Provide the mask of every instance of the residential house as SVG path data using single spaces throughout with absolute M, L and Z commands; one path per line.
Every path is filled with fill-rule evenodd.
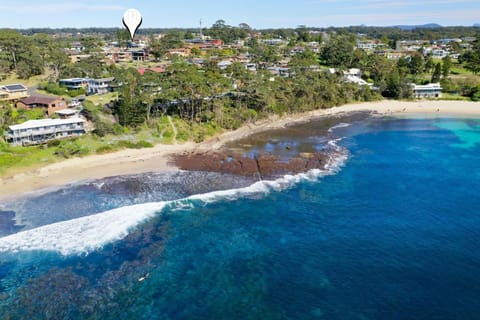
M 148 59 L 148 53 L 146 50 L 142 49 L 138 49 L 134 50 L 131 50 L 132 61 L 147 61 Z
M 343 78 L 345 82 L 352 83 L 356 84 L 360 86 L 367 86 L 371 87 L 374 85 L 372 84 L 367 82 L 363 79 L 357 76 L 346 74 L 345 74 Z
M 86 89 L 88 84 L 88 79 L 86 78 L 71 78 L 67 79 L 60 79 L 59 81 L 59 85 L 65 87 L 69 90 L 71 90 Z
M 430 83 L 432 84 L 423 85 L 419 85 L 413 84 L 412 87 L 414 95 L 417 98 L 434 98 L 441 97 L 442 89 L 439 83 Z
M 343 71 L 344 75 L 343 78 L 345 82 L 354 83 L 360 86 L 367 86 L 371 87 L 374 85 L 370 83 L 361 78 L 362 74 L 361 70 L 357 68 L 351 68 L 347 71 Z
M 286 44 L 287 42 L 287 41 L 280 39 L 264 39 L 261 41 L 265 44 L 270 45 L 279 45 Z
M 447 50 L 441 49 L 433 49 L 432 52 L 432 56 L 435 58 L 442 59 L 449 55 L 449 52 Z
M 169 49 L 168 52 L 169 56 L 173 56 L 176 55 L 182 57 L 186 57 L 190 55 L 191 53 L 191 49 L 187 47 L 181 47 L 183 48 L 179 48 Z
M 271 74 L 275 76 L 288 77 L 291 75 L 290 70 L 291 69 L 287 67 L 283 67 L 274 66 L 270 67 L 267 67 L 267 70 L 270 71 Z
M 9 84 L 11 85 L 6 85 L 0 86 L 0 101 L 8 101 L 15 100 L 27 97 L 29 96 L 27 88 L 24 85 L 20 84 Z
M 363 50 L 370 51 L 376 49 L 378 45 L 374 40 L 366 40 L 360 41 L 361 40 L 357 41 L 356 47 Z
M 398 60 L 405 56 L 405 54 L 401 52 L 393 51 L 392 52 L 388 52 L 387 55 L 387 59 L 396 60 Z
M 132 51 L 122 50 L 114 53 L 113 54 L 113 60 L 117 63 L 125 62 L 129 62 L 132 61 L 133 57 L 132 56 Z
M 32 145 L 45 143 L 52 140 L 77 136 L 82 135 L 86 133 L 85 124 L 85 120 L 78 118 L 72 118 L 68 119 L 52 119 L 30 120 L 21 124 L 9 126 L 9 129 L 5 135 L 6 141 L 13 145 Z
M 217 65 L 219 69 L 224 70 L 228 67 L 232 65 L 232 61 L 228 60 L 224 60 L 219 62 L 218 61 Z
M 305 47 L 297 46 L 298 47 L 293 47 L 290 51 L 290 55 L 292 55 L 292 56 L 297 54 L 305 52 Z
M 40 108 L 45 109 L 45 111 L 49 116 L 53 115 L 56 111 L 66 109 L 68 106 L 67 102 L 64 98 L 60 97 L 50 96 L 28 96 L 30 97 L 23 98 L 17 101 L 16 106 L 19 109 L 27 109 Z
M 112 83 L 116 80 L 112 77 L 108 78 L 95 79 L 87 78 L 80 78 L 60 79 L 59 82 L 60 85 L 65 87 L 69 90 L 85 89 L 85 92 L 90 95 L 95 94 L 104 94 L 108 92 L 112 91 Z
M 56 114 L 62 119 L 67 119 L 74 118 L 78 117 L 79 111 L 75 109 L 67 108 L 69 109 L 66 109 L 55 111 L 55 115 Z
M 320 53 L 320 44 L 318 42 L 314 41 L 310 42 L 306 44 L 309 50 L 310 50 L 315 53 Z
M 88 95 L 97 94 L 103 94 L 107 93 L 111 91 L 111 86 L 115 78 L 111 77 L 107 78 L 97 79 L 88 79 L 87 86 L 87 93 Z

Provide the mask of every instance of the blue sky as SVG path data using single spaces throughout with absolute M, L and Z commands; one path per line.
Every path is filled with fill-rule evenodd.
M 224 19 L 228 25 L 236 25 L 246 23 L 257 29 L 265 28 L 292 27 L 303 25 L 318 27 L 360 25 L 360 24 L 382 26 L 400 24 L 421 24 L 433 22 L 446 26 L 453 25 L 463 25 L 470 26 L 475 23 L 480 23 L 480 0 L 239 0 L 235 1 L 225 0 L 149 0 L 96 0 L 20 0 L 12 1 L 0 0 L 0 28 L 19 28 L 42 27 L 58 28 L 63 27 L 122 27 L 121 19 L 124 11 L 129 8 L 136 8 L 143 14 L 143 27 L 198 27 L 201 18 L 203 25 L 209 27 L 217 20 Z

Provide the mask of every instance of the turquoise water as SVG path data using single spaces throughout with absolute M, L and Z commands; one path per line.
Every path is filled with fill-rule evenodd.
M 74 186 L 5 205 L 3 236 L 0 240 L 0 308 L 3 318 L 22 319 L 407 319 L 477 319 L 480 306 L 480 227 L 480 129 L 478 120 L 438 119 L 372 119 L 336 127 L 329 139 L 343 138 L 335 143 L 341 147 L 332 161 L 332 170 L 284 178 L 268 183 L 259 183 L 211 174 L 138 176 Z M 12 215 L 13 210 L 22 226 L 5 223 Z M 58 199 L 67 194 L 61 205 L 53 206 L 51 198 Z M 218 179 L 228 182 L 213 186 Z M 222 191 L 227 185 L 235 189 Z

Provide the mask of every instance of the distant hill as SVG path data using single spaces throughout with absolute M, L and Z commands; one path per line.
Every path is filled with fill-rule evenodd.
M 480 27 L 480 23 L 476 23 L 472 26 L 476 27 Z
M 429 24 L 419 25 L 397 25 L 392 27 L 397 28 L 406 31 L 414 30 L 416 29 L 429 28 L 433 29 L 434 28 L 442 28 L 442 26 L 438 24 L 434 23 L 427 23 Z

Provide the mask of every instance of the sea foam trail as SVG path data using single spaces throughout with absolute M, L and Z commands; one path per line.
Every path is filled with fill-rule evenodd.
M 342 123 L 344 122 L 340 123 L 328 129 L 328 132 L 331 133 L 336 129 L 339 128 L 349 127 L 351 125 L 347 123 Z
M 47 251 L 56 252 L 66 256 L 86 254 L 100 249 L 105 245 L 125 238 L 133 228 L 152 217 L 160 211 L 171 212 L 187 208 L 191 208 L 218 201 L 232 201 L 242 198 L 254 196 L 263 196 L 273 191 L 282 191 L 302 181 L 314 181 L 326 175 L 335 174 L 348 158 L 347 152 L 335 143 L 341 139 L 329 141 L 333 151 L 325 166 L 325 170 L 315 169 L 308 172 L 295 175 L 287 175 L 272 181 L 259 181 L 248 187 L 235 189 L 216 191 L 204 194 L 195 195 L 179 200 L 156 202 L 127 206 L 84 217 L 52 224 L 24 231 L 0 238 L 0 253 L 13 253 L 23 251 Z

